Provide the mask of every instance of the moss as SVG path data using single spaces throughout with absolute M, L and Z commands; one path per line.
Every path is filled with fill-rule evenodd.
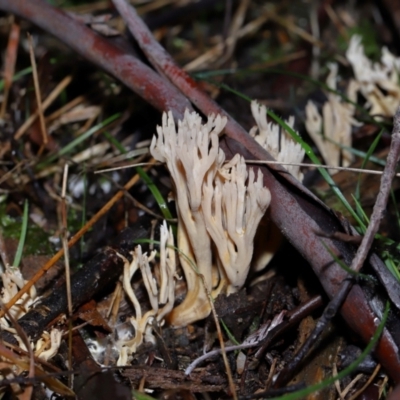
M 49 234 L 31 221 L 28 226 L 24 249 L 24 255 L 45 255 L 52 254 L 54 250 L 49 240 L 48 241 Z M 4 202 L 0 204 L 0 226 L 5 238 L 10 238 L 18 240 L 20 239 L 22 221 L 21 218 L 14 218 L 6 213 L 6 205 Z

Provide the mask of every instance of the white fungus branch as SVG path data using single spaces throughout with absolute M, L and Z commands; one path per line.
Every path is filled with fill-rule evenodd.
M 38 341 L 36 345 L 36 349 L 35 354 L 37 356 L 42 360 L 47 361 L 53 357 L 57 354 L 60 346 L 63 334 L 61 330 L 55 328 L 51 330 L 50 334 L 45 331 L 42 336 Z
M 342 97 L 333 92 L 327 92 L 328 101 L 322 106 L 322 116 L 313 102 L 309 101 L 306 106 L 306 120 L 305 124 L 307 130 L 320 152 L 326 163 L 331 166 L 337 166 L 341 165 L 346 166 L 350 165 L 353 159 L 352 153 L 341 147 L 351 147 L 352 139 L 352 126 L 358 125 L 353 117 L 355 110 L 354 102 L 356 101 L 357 91 L 357 83 L 352 80 L 348 86 L 346 96 L 352 103 L 342 101 Z M 327 78 L 327 85 L 333 90 L 337 91 L 337 72 L 338 68 L 337 64 L 331 63 L 328 66 L 330 72 Z M 336 170 L 330 170 L 331 174 L 336 173 Z
M 1 273 L 1 277 L 3 285 L 0 296 L 2 304 L 7 304 L 27 282 L 23 277 L 19 269 L 14 267 L 6 266 L 5 272 Z M 31 305 L 33 304 L 37 297 L 36 289 L 32 285 L 28 293 L 24 294 L 9 311 L 13 318 L 17 320 L 27 313 Z M 0 326 L 4 329 L 10 326 L 6 316 L 0 319 Z
M 398 108 L 400 101 L 400 87 L 399 82 L 400 58 L 396 58 L 386 47 L 383 48 L 380 63 L 374 63 L 365 56 L 364 48 L 361 42 L 362 38 L 358 35 L 354 35 L 351 39 L 348 49 L 346 53 L 346 57 L 352 66 L 355 78 L 359 86 L 360 91 L 367 101 L 365 107 L 369 109 L 369 114 L 374 115 L 392 117 Z
M 142 253 L 141 246 L 137 246 L 132 254 L 132 261 L 130 262 L 124 257 L 120 255 L 118 256 L 124 260 L 123 287 L 135 310 L 135 316 L 131 317 L 130 321 L 135 331 L 133 338 L 126 340 L 121 340 L 120 347 L 120 353 L 117 365 L 126 365 L 129 361 L 130 357 L 144 341 L 155 341 L 154 336 L 152 334 L 152 323 L 154 319 L 161 324 L 165 315 L 170 312 L 173 307 L 175 296 L 175 283 L 176 265 L 175 254 L 173 249 L 174 245 L 172 230 L 168 228 L 165 220 L 160 229 L 160 248 L 159 281 L 152 272 L 150 265 L 155 256 L 156 252 L 154 251 L 148 256 Z M 143 315 L 141 306 L 133 290 L 131 282 L 133 276 L 139 269 L 146 289 L 151 307 L 152 308 Z
M 258 125 L 250 130 L 250 135 L 278 161 L 284 163 L 302 163 L 305 153 L 300 144 L 295 142 L 286 131 L 282 130 L 280 126 L 271 122 L 267 122 L 267 118 L 266 107 L 261 105 L 255 101 L 251 101 L 251 112 L 257 124 Z M 300 181 L 303 179 L 303 175 L 300 171 L 300 167 L 296 166 L 285 165 L 285 167 L 294 177 Z M 291 116 L 286 123 L 290 128 L 294 129 L 294 117 Z

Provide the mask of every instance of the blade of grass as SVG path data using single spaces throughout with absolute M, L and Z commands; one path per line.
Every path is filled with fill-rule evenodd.
M 27 231 L 29 214 L 28 216 L 28 208 L 29 210 L 28 202 L 29 201 L 25 200 L 24 205 L 23 217 L 22 221 L 21 232 L 18 245 L 13 264 L 14 267 L 18 267 L 21 261 L 25 242 Z
M 395 278 L 399 281 L 400 281 L 400 279 L 399 266 L 396 267 L 395 262 L 392 255 L 389 251 L 384 251 L 382 254 L 383 259 L 386 266 Z
M 144 170 L 144 169 L 140 167 L 136 167 L 136 171 L 138 174 L 148 187 L 155 199 L 165 219 L 171 221 L 173 217 L 169 209 L 166 201 L 162 195 L 158 188 L 148 174 Z M 122 154 L 126 154 L 128 152 L 123 145 L 114 137 L 107 132 L 103 132 L 103 134 L 111 144 L 113 144 Z
M 391 190 L 391 194 L 390 192 L 392 202 L 394 207 L 396 217 L 397 221 L 397 227 L 400 228 L 400 214 L 397 202 L 395 196 L 394 192 L 395 191 Z
M 335 141 L 330 138 L 326 137 L 325 139 L 330 142 L 334 144 L 342 149 L 347 151 L 360 158 L 364 160 L 367 155 L 367 152 L 364 152 L 356 149 L 352 147 L 346 146 L 341 143 Z M 378 165 L 385 166 L 387 162 L 383 160 L 373 156 L 371 154 L 368 161 L 370 161 Z M 384 132 L 382 128 L 380 132 L 378 135 L 380 135 Z
M 369 223 L 369 218 L 362 207 L 362 206 L 359 200 L 355 198 L 355 197 L 352 193 L 351 195 L 355 203 L 356 211 L 359 216 L 365 223 L 367 226 Z M 362 231 L 363 234 L 366 231 Z M 378 236 L 379 235 L 375 236 L 378 237 Z
M 332 257 L 337 264 L 345 271 L 349 274 L 353 276 L 361 278 L 367 280 L 372 280 L 372 277 L 369 276 L 364 274 L 357 271 L 355 271 L 348 266 L 335 254 L 332 251 L 327 244 L 323 241 L 321 241 L 323 245 Z
M 136 400 L 156 400 L 156 399 L 144 393 L 139 392 L 135 390 L 132 391 L 133 399 Z
M 364 169 L 367 163 L 370 159 L 378 144 L 381 137 L 383 133 L 383 130 L 381 130 L 369 148 L 363 160 L 361 167 L 361 169 Z M 360 193 L 361 179 L 361 175 L 359 175 L 359 176 L 356 187 L 354 196 L 357 201 L 360 202 L 360 197 L 361 199 Z
M 240 344 L 232 333 L 229 329 L 228 327 L 222 319 L 220 319 L 220 322 L 226 333 L 231 342 L 235 344 L 236 345 L 240 345 Z
M 116 113 L 98 124 L 94 126 L 84 133 L 69 143 L 65 146 L 57 153 L 51 156 L 37 167 L 42 168 L 48 165 L 54 161 L 58 158 L 65 155 L 69 153 L 77 146 L 83 142 L 95 133 L 108 125 L 113 122 L 121 116 L 121 113 Z
M 32 73 L 32 67 L 30 66 L 18 72 L 13 75 L 12 82 L 14 82 L 18 80 L 22 77 L 26 75 L 28 75 Z M 1 80 L 0 81 L 0 91 L 4 90 L 5 86 L 5 80 L 3 79 Z

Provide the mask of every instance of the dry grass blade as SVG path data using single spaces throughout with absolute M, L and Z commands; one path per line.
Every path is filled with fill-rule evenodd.
M 85 101 L 86 97 L 82 95 L 75 98 L 57 110 L 55 111 L 47 117 L 46 118 L 46 122 L 48 123 L 58 118 L 76 106 Z
M 225 348 L 225 345 L 220 325 L 217 313 L 215 309 L 212 297 L 210 293 L 208 292 L 206 284 L 202 275 L 200 275 L 203 284 L 206 291 L 211 308 L 214 321 L 216 325 L 219 342 L 221 347 L 221 351 L 226 372 L 228 378 L 230 393 L 233 399 L 236 400 L 238 399 L 235 386 L 233 379 L 232 373 Z
M 361 395 L 373 381 L 379 372 L 382 365 L 378 364 L 371 375 L 362 387 L 347 400 L 356 400 L 358 397 L 359 399 Z
M 62 228 L 62 241 L 64 253 L 65 274 L 66 278 L 66 285 L 68 308 L 68 365 L 72 365 L 72 323 L 73 307 L 71 293 L 71 278 L 69 258 L 68 235 L 67 213 L 66 194 L 67 185 L 68 177 L 68 164 L 66 163 L 64 167 L 63 181 L 62 186 L 61 200 Z M 73 375 L 68 375 L 69 386 L 73 388 Z
M 39 80 L 37 70 L 36 62 L 34 52 L 34 47 L 32 38 L 30 34 L 28 34 L 29 49 L 30 57 L 32 68 L 33 76 L 35 91 L 37 106 L 37 112 L 39 117 L 42 136 L 43 142 L 44 147 L 48 142 L 47 132 L 44 117 L 44 111 L 43 107 L 41 94 Z M 41 153 L 42 149 L 38 151 Z
M 239 38 L 239 32 L 244 22 L 248 8 L 250 4 L 250 0 L 241 0 L 240 4 L 233 18 L 233 20 L 228 33 L 228 39 L 230 37 L 229 44 L 226 42 L 227 45 L 224 52 L 226 53 L 218 60 L 217 65 L 221 66 L 231 58 L 234 52 L 237 42 Z

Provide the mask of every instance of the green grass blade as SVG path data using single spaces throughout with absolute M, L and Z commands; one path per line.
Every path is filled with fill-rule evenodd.
M 25 199 L 24 205 L 23 218 L 22 220 L 21 231 L 18 245 L 13 264 L 14 267 L 18 267 L 21 261 L 25 242 L 27 231 L 29 215 L 28 212 L 29 208 L 27 199 L 26 201 Z
M 234 343 L 234 345 L 240 345 L 240 344 L 236 339 L 223 320 L 220 318 L 219 320 L 221 324 L 224 329 L 225 332 L 232 343 Z
M 381 130 L 369 148 L 363 160 L 361 167 L 361 169 L 364 169 L 367 163 L 370 159 L 378 144 L 381 137 L 383 133 L 383 130 Z M 361 178 L 361 174 L 360 172 L 359 176 L 355 191 L 355 195 L 354 196 L 357 201 L 360 202 L 360 194 Z
M 46 159 L 43 163 L 39 165 L 39 168 L 46 166 L 60 157 L 65 155 L 69 153 L 76 147 L 98 131 L 113 122 L 121 116 L 121 113 L 116 113 L 98 124 L 94 126 L 84 133 L 63 147 L 60 151 Z
M 327 250 L 336 263 L 345 271 L 350 275 L 365 279 L 366 280 L 373 280 L 371 276 L 366 275 L 354 270 L 349 267 L 341 260 L 334 253 L 324 241 L 321 241 L 326 250 Z
M 350 147 L 344 145 L 336 142 L 333 142 L 336 144 L 341 147 L 341 149 L 345 150 L 350 152 L 356 156 L 363 159 L 365 158 L 367 153 L 357 149 Z M 374 156 L 370 156 L 369 161 L 373 162 L 373 163 L 384 167 L 386 165 L 386 161 L 378 158 Z
M 313 151 L 311 147 L 288 125 L 282 120 L 274 113 L 268 109 L 268 115 L 283 128 L 288 132 L 295 141 L 301 145 L 307 155 L 313 163 L 318 165 L 320 161 Z M 361 220 L 351 206 L 341 191 L 332 178 L 326 170 L 327 169 L 319 168 L 318 169 L 320 173 L 331 188 L 339 200 L 340 200 L 347 210 L 360 226 L 366 228 Z
M 144 393 L 139 392 L 135 390 L 132 391 L 133 399 L 136 400 L 156 400 L 156 399 Z
M 400 214 L 399 210 L 395 196 L 393 189 L 391 189 L 390 194 L 392 203 L 393 203 L 395 214 L 396 216 L 397 228 L 400 229 Z
M 365 225 L 363 226 L 367 226 L 369 223 L 369 218 L 362 207 L 362 206 L 359 200 L 352 194 L 351 195 L 355 203 L 356 211 L 361 220 L 363 221 Z M 365 230 L 362 226 L 361 231 L 362 234 L 366 233 L 365 232 Z
M 18 80 L 22 77 L 26 75 L 28 75 L 32 73 L 32 67 L 28 67 L 14 74 L 13 79 L 12 77 L 12 82 L 14 82 Z M 4 79 L 0 80 L 0 91 L 4 90 L 4 88 L 5 82 Z
M 162 195 L 158 188 L 148 174 L 144 170 L 144 169 L 140 167 L 136 167 L 136 171 L 148 187 L 156 201 L 163 215 L 166 220 L 172 220 L 173 217 L 169 209 L 166 201 Z M 107 132 L 103 132 L 104 135 L 110 143 L 112 143 L 122 154 L 126 154 L 127 152 L 124 146 L 120 142 Z
M 398 266 L 396 267 L 394 259 L 393 259 L 391 254 L 388 252 L 384 252 L 382 255 L 385 264 L 388 269 L 397 280 L 398 281 L 400 282 L 400 277 L 399 268 Z

